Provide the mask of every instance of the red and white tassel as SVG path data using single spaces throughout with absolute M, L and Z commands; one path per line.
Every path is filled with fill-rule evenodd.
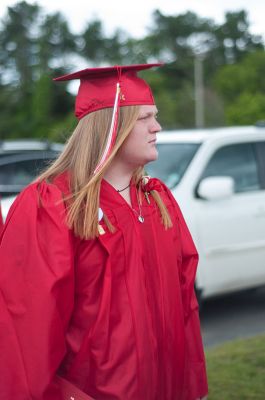
M 100 161 L 99 163 L 95 169 L 94 174 L 95 174 L 101 169 L 105 162 L 108 158 L 115 143 L 117 134 L 118 122 L 118 117 L 120 101 L 120 85 L 118 81 L 117 85 L 112 117 L 112 119 L 110 129 L 108 135 L 106 146 Z

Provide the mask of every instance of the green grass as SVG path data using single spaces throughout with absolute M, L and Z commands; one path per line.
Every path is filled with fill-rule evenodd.
M 247 339 L 230 342 L 206 351 L 207 367 L 209 386 L 209 395 L 208 400 L 265 400 L 265 335 Z

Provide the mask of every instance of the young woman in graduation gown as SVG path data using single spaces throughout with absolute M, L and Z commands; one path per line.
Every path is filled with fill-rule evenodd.
M 61 376 L 89 398 L 101 400 L 197 400 L 207 394 L 207 381 L 194 284 L 198 255 L 190 234 L 177 203 L 166 186 L 157 179 L 144 176 L 143 165 L 157 158 L 156 137 L 161 128 L 156 118 L 157 111 L 151 91 L 146 82 L 137 76 L 137 71 L 155 65 L 89 69 L 60 78 L 59 80 L 80 79 L 81 83 L 76 102 L 76 114 L 80 121 L 62 153 L 52 166 L 18 196 L 10 211 L 1 236 L 0 255 L 1 264 L 0 273 L 0 400 L 62 400 L 63 396 L 57 376 Z M 68 399 L 78 399 L 70 393 Z

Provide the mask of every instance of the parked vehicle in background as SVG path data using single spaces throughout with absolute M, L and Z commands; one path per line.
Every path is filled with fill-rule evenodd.
M 12 140 L 8 141 L 0 141 L 0 194 L 2 206 L 2 213 L 5 220 L 8 211 L 17 194 L 37 176 L 47 165 L 55 159 L 63 149 L 63 145 L 56 143 L 52 143 L 43 141 L 31 140 Z
M 198 249 L 200 257 L 196 281 L 197 292 L 202 299 L 215 295 L 258 286 L 265 285 L 265 128 L 252 126 L 186 131 L 165 132 L 158 135 L 158 143 L 159 157 L 157 161 L 147 166 L 147 171 L 150 175 L 159 177 L 169 186 L 181 207 Z
M 148 164 L 147 171 L 150 175 L 161 178 L 169 187 L 180 205 L 199 252 L 200 258 L 196 280 L 196 289 L 201 299 L 242 289 L 265 285 L 265 127 L 227 127 L 226 128 L 164 132 L 158 135 L 159 158 L 156 162 Z M 59 154 L 63 147 L 62 145 L 28 141 L 13 143 L 0 144 L 0 192 L 3 198 L 2 205 L 4 219 L 11 204 L 18 192 L 35 178 L 44 167 Z

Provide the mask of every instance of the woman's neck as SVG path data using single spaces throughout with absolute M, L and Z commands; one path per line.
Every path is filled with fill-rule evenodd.
M 130 192 L 130 188 L 129 186 L 135 169 L 130 166 L 126 165 L 115 160 L 114 160 L 106 172 L 104 176 L 104 179 L 114 187 L 127 202 L 131 205 Z
M 124 188 L 129 185 L 135 169 L 130 166 L 125 165 L 122 163 L 117 162 L 119 161 L 114 160 L 109 167 L 106 172 L 104 176 L 104 179 L 113 186 L 116 190 L 120 190 Z

